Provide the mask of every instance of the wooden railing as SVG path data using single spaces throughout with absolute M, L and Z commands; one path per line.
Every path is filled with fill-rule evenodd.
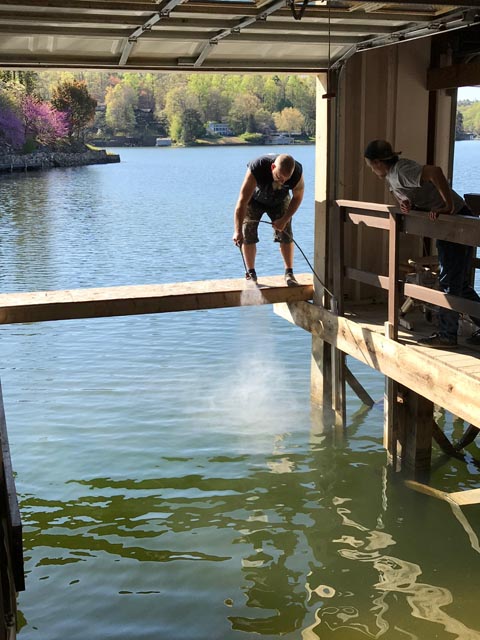
M 16 493 L 9 449 L 2 392 L 0 384 L 0 614 L 0 640 L 14 637 L 16 624 L 16 593 L 25 589 L 24 576 L 22 526 Z
M 332 247 L 333 287 L 335 296 L 338 301 L 343 301 L 344 278 L 378 287 L 388 291 L 388 321 L 391 339 L 397 339 L 401 301 L 401 297 L 409 297 L 422 302 L 454 310 L 460 313 L 480 318 L 480 304 L 457 296 L 447 295 L 440 291 L 416 284 L 405 282 L 400 278 L 399 245 L 400 233 L 445 240 L 471 246 L 480 246 L 480 218 L 473 216 L 462 216 L 440 215 L 436 221 L 430 220 L 426 212 L 413 211 L 404 215 L 398 208 L 388 205 L 345 200 L 338 200 L 339 215 L 335 217 L 333 239 L 336 246 Z M 347 222 L 385 230 L 388 234 L 389 251 L 388 256 L 388 276 L 344 266 L 344 227 Z

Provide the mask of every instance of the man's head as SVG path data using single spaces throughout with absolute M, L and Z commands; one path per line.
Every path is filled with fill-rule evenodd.
M 378 177 L 384 178 L 387 174 L 391 166 L 392 166 L 398 161 L 400 152 L 394 151 L 390 143 L 385 140 L 372 140 L 367 146 L 364 153 L 366 163 Z
M 287 154 L 280 154 L 271 165 L 272 174 L 274 181 L 278 183 L 283 184 L 289 180 L 293 173 L 295 166 L 295 161 L 293 157 Z

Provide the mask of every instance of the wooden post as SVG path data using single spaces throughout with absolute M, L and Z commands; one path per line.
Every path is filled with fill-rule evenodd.
M 331 204 L 331 186 L 335 157 L 331 151 L 333 147 L 332 140 L 332 105 L 331 100 L 321 98 L 328 90 L 327 74 L 317 75 L 316 90 L 316 117 L 317 121 L 316 132 L 315 167 L 315 226 L 314 265 L 315 271 L 321 282 L 314 278 L 314 303 L 321 306 L 329 305 L 329 297 L 324 288 L 327 282 L 328 274 Z M 312 338 L 311 397 L 313 403 L 320 407 L 324 414 L 324 424 L 331 424 L 335 421 L 332 412 L 332 347 L 320 337 L 313 332 Z
M 332 310 L 336 315 L 343 316 L 344 312 L 344 231 L 345 213 L 344 208 L 335 206 L 331 210 L 332 222 L 330 226 L 331 231 L 329 244 L 332 291 L 334 295 L 332 302 Z M 332 345 L 332 406 L 335 416 L 335 424 L 341 426 L 345 425 L 346 411 L 345 384 L 346 375 L 345 368 L 345 354 Z
M 433 403 L 422 396 L 405 387 L 398 385 L 397 409 L 398 429 L 398 453 L 401 458 L 401 465 L 404 469 L 416 471 L 424 471 L 430 469 L 432 447 L 433 417 Z
M 399 241 L 398 238 L 398 220 L 396 214 L 390 210 L 389 215 L 389 278 L 388 301 L 388 321 L 385 326 L 385 333 L 388 338 L 396 341 L 398 337 L 399 288 L 398 290 L 399 267 L 398 252 Z M 398 443 L 398 413 L 397 408 L 398 385 L 393 379 L 387 378 L 385 390 L 384 437 L 384 445 L 391 456 L 393 465 L 396 467 L 397 463 Z

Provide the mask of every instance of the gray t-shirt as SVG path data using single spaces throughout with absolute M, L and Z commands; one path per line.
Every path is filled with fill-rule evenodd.
M 423 170 L 423 166 L 413 160 L 405 159 L 399 159 L 390 169 L 386 175 L 386 179 L 389 185 L 391 191 L 398 201 L 409 199 L 412 208 L 425 211 L 433 211 L 444 208 L 445 202 L 435 186 L 429 181 L 421 183 L 421 175 Z M 452 189 L 454 208 L 455 215 L 465 206 L 465 201 Z

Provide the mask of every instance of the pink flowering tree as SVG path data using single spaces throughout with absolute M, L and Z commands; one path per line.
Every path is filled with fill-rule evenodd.
M 52 145 L 68 135 L 69 127 L 68 118 L 66 114 L 58 111 L 50 104 L 36 99 L 30 95 L 26 95 L 22 102 L 22 108 L 25 125 L 25 134 L 27 138 L 33 139 L 38 143 L 42 145 Z

